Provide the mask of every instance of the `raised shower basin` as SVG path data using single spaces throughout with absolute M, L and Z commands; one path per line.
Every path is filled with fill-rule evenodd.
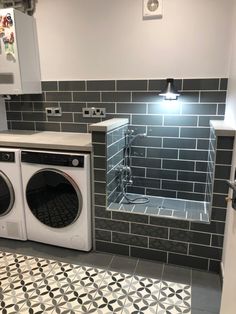
M 152 196 L 148 196 L 150 201 L 146 204 L 129 204 L 124 198 L 118 203 L 114 203 L 114 202 L 109 205 L 108 210 L 124 212 L 128 212 L 138 214 L 144 214 L 153 216 L 185 220 L 206 223 L 210 223 L 209 210 L 209 203 L 205 202 L 195 201 L 180 199 L 167 198 Z M 144 195 L 127 193 L 130 198 L 145 197 Z

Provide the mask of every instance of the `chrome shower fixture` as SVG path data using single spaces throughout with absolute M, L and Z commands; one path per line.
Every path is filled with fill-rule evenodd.
M 177 100 L 180 95 L 180 94 L 177 90 L 174 85 L 174 79 L 172 78 L 167 78 L 166 83 L 166 85 L 164 89 L 159 94 L 159 95 L 164 97 L 165 100 Z

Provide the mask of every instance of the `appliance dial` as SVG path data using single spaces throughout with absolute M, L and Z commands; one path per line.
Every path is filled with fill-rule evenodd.
M 76 167 L 77 166 L 78 166 L 80 162 L 79 161 L 79 160 L 75 158 L 75 159 L 72 160 L 72 165 Z
M 8 153 L 3 153 L 2 158 L 4 161 L 9 161 L 11 157 L 12 156 Z

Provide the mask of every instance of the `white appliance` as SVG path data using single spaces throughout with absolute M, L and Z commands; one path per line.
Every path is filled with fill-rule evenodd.
M 21 178 L 20 153 L 20 149 L 0 148 L 0 237 L 22 240 L 27 240 L 26 232 L 25 217 L 24 211 L 23 194 Z
M 90 176 L 90 155 L 77 153 L 64 153 L 52 151 L 42 151 L 22 150 L 21 154 L 21 158 L 23 189 L 25 205 L 26 225 L 28 239 L 49 244 L 85 251 L 89 251 L 92 247 L 91 236 L 91 199 Z
M 39 53 L 38 48 L 36 26 L 35 19 L 31 16 L 30 16 L 12 8 L 0 9 L 0 87 L 0 94 L 8 94 L 41 93 L 40 65 L 39 60 Z

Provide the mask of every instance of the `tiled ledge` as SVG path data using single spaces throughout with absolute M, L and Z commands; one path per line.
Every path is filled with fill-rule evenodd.
M 126 124 L 128 124 L 129 120 L 128 119 L 118 118 L 114 118 L 112 119 L 111 119 L 96 123 L 89 125 L 89 131 L 102 132 L 107 132 L 112 131 L 112 130 L 117 128 Z
M 215 120 L 211 120 L 210 123 L 210 124 L 213 128 L 216 136 L 235 136 L 235 132 L 236 130 L 230 126 L 224 121 Z

